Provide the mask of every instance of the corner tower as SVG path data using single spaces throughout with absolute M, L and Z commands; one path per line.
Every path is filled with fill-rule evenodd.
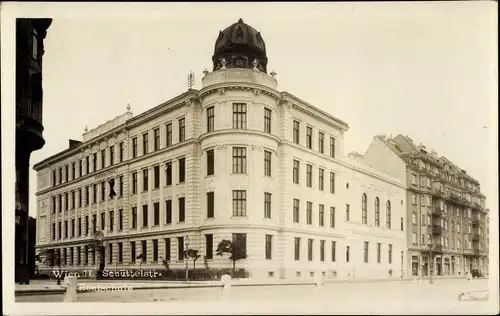
M 224 30 L 220 32 L 215 44 L 214 53 L 212 58 L 214 71 L 224 67 L 231 68 L 247 68 L 251 69 L 256 67 L 261 71 L 267 73 L 267 60 L 265 43 L 260 33 L 256 30 L 247 24 L 240 18 L 237 22 L 231 25 Z M 253 64 L 256 60 L 256 65 Z

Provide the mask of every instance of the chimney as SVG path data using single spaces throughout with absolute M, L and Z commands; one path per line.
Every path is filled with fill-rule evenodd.
M 69 142 L 69 149 L 72 149 L 77 147 L 82 144 L 82 142 L 77 140 L 74 140 L 70 139 Z

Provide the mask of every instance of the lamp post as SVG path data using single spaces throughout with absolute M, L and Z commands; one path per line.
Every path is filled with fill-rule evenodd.
M 428 245 L 429 247 L 429 284 L 433 284 L 432 276 L 433 270 L 433 264 L 432 253 L 433 241 L 432 236 L 430 233 L 428 237 L 429 239 Z
M 184 258 L 185 256 L 185 281 L 188 282 L 188 256 L 187 256 L 189 244 L 189 238 L 190 237 L 186 236 L 185 241 Z

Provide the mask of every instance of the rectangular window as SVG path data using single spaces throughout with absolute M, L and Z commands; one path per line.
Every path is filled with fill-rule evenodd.
M 320 204 L 319 207 L 319 226 L 324 226 L 324 205 Z
M 142 227 L 147 227 L 148 225 L 148 206 L 147 204 L 142 206 Z
M 212 107 L 207 108 L 207 132 L 211 132 L 214 131 L 214 106 L 210 106 Z
M 333 194 L 335 193 L 335 173 L 331 172 L 330 173 L 330 193 Z
M 82 222 L 82 218 L 78 218 L 77 227 L 77 236 L 80 237 L 81 235 Z
M 272 258 L 272 235 L 265 235 L 265 257 L 267 260 L 271 260 Z
M 158 240 L 156 239 L 154 239 L 152 240 L 153 260 L 151 261 L 156 262 L 158 261 Z
M 59 203 L 58 204 L 59 213 L 62 212 L 62 205 L 63 207 L 62 202 L 62 195 L 59 195 L 58 198 Z
M 214 192 L 207 192 L 207 218 L 214 218 L 214 211 L 215 205 L 214 196 Z
M 369 242 L 365 241 L 364 244 L 364 263 L 368 263 L 369 249 Z
M 160 223 L 160 207 L 159 202 L 155 202 L 154 204 L 153 202 L 153 212 L 154 212 L 153 216 L 154 218 L 153 225 L 158 226 Z
M 179 209 L 179 222 L 184 222 L 185 220 L 185 199 L 186 198 L 182 197 L 178 199 Z
M 137 194 L 137 172 L 133 172 L 132 175 L 132 194 Z
M 295 261 L 299 261 L 300 259 L 300 243 L 301 239 L 297 237 L 295 237 L 294 240 L 294 257 Z
M 293 160 L 293 181 L 295 184 L 299 184 L 300 169 L 300 162 L 297 160 Z
M 68 231 L 69 229 L 68 222 L 67 219 L 64 223 L 64 238 L 68 238 Z
M 141 241 L 142 251 L 141 256 L 142 254 L 142 262 L 146 262 L 147 260 L 147 242 L 148 241 L 145 240 Z
M 299 223 L 299 218 L 300 213 L 299 209 L 300 201 L 299 199 L 294 199 L 293 202 L 293 222 L 295 223 Z
M 59 183 L 60 185 L 63 181 L 63 170 L 61 166 L 59 169 Z
M 178 160 L 179 166 L 179 183 L 184 183 L 185 181 L 185 158 L 181 158 Z
M 300 144 L 300 122 L 296 120 L 294 120 L 293 123 L 293 142 L 296 144 Z
M 103 212 L 99 215 L 101 215 L 101 230 L 104 231 L 105 229 L 105 212 Z
M 267 108 L 264 108 L 264 132 L 269 133 L 271 133 L 271 117 L 272 113 L 271 109 Z
M 83 203 L 82 194 L 82 190 L 81 187 L 78 191 L 78 207 L 81 208 Z
M 157 128 L 153 130 L 154 142 L 154 151 L 156 151 L 160 149 L 160 130 L 161 129 Z
M 132 140 L 132 158 L 136 158 L 137 156 L 137 137 L 134 137 Z
M 308 225 L 312 225 L 312 202 L 309 202 L 309 200 L 306 204 L 306 222 Z
M 89 216 L 85 216 L 85 235 L 87 236 L 89 233 L 89 227 L 90 225 L 89 220 Z
M 75 201 L 76 199 L 76 193 L 77 192 L 73 191 L 71 193 L 71 209 L 75 209 L 76 205 Z
M 72 175 L 71 180 L 74 180 L 76 177 L 76 164 L 74 161 L 72 164 Z
M 272 153 L 269 151 L 264 151 L 264 175 L 267 176 L 271 177 L 271 161 Z
M 331 137 L 330 138 L 330 157 L 335 158 L 335 138 Z
M 109 214 L 109 220 L 110 218 L 109 225 L 109 231 L 113 231 L 114 229 L 114 211 L 110 211 Z
M 313 239 L 308 239 L 308 261 L 313 261 Z
M 99 185 L 95 184 L 93 186 L 93 202 L 94 204 L 97 203 L 97 186 Z
M 121 209 L 119 209 L 119 225 L 118 229 L 121 231 L 123 228 L 123 210 Z
M 123 162 L 124 158 L 124 142 L 121 142 L 119 145 L 119 162 Z
M 65 193 L 64 199 L 65 201 L 65 211 L 68 211 L 69 209 L 69 200 L 68 193 Z
M 142 135 L 143 145 L 143 155 L 144 155 L 148 154 L 149 150 L 149 135 L 147 131 L 146 133 Z
M 76 229 L 75 225 L 76 227 L 75 223 L 75 219 L 72 219 L 71 222 L 71 236 L 72 238 L 75 237 L 75 227 Z
M 110 165 L 113 165 L 114 163 L 114 158 L 115 154 L 114 150 L 114 146 L 110 146 Z
M 242 216 L 247 216 L 246 199 L 246 191 L 244 190 L 233 190 L 233 216 L 241 217 Z
M 308 126 L 306 128 L 306 146 L 308 149 L 312 149 L 312 134 L 313 132 L 312 127 Z
M 391 264 L 392 264 L 392 260 L 393 246 L 394 245 L 390 244 L 388 246 L 388 263 Z
M 381 263 L 381 243 L 377 243 L 377 263 Z
M 319 153 L 324 153 L 324 138 L 325 134 L 323 132 L 319 132 L 318 143 L 318 149 Z
M 330 207 L 330 226 L 331 228 L 335 228 L 335 207 Z
M 68 182 L 69 180 L 69 167 L 67 164 L 65 167 L 65 182 Z
M 124 243 L 120 242 L 118 244 L 118 263 L 123 263 L 123 244 Z
M 164 239 L 165 245 L 165 258 L 163 258 L 167 261 L 170 261 L 171 259 L 171 240 L 170 238 L 166 238 Z
M 62 222 L 58 222 L 58 239 L 61 239 L 62 237 Z
M 234 103 L 233 106 L 233 129 L 246 129 L 247 127 L 246 113 L 247 107 L 246 109 L 246 104 L 242 103 Z
M 90 158 L 88 155 L 86 158 L 85 156 L 86 163 L 85 161 L 86 170 L 86 174 L 89 174 L 90 172 Z
M 323 262 L 325 261 L 325 240 L 320 240 L 320 261 Z
M 166 147 L 168 147 L 172 146 L 172 123 L 168 123 L 167 125 L 166 123 Z
M 334 262 L 336 261 L 336 241 L 332 241 L 331 244 L 331 261 Z
M 136 244 L 133 240 L 131 243 L 130 241 L 130 247 L 131 261 L 132 263 L 135 262 L 136 258 Z
M 107 150 L 103 149 L 101 151 L 101 169 L 105 168 L 106 166 L 106 151 Z
M 214 157 L 214 151 L 212 148 L 211 150 L 207 150 L 207 176 L 214 175 L 215 164 Z
M 172 162 L 168 162 L 167 161 L 165 170 L 166 174 L 166 185 L 168 186 L 172 185 Z
M 148 178 L 149 174 L 149 170 L 148 169 L 144 169 L 143 172 L 143 192 L 144 192 L 148 191 L 149 177 Z
M 166 224 L 171 224 L 172 222 L 172 200 L 166 200 Z
M 233 173 L 245 174 L 246 172 L 246 148 L 244 147 L 233 147 Z
M 105 201 L 106 192 L 106 188 L 105 183 L 103 180 L 100 185 L 101 191 L 101 201 Z
M 346 246 L 346 262 L 350 262 L 350 246 Z
M 266 193 L 268 192 L 264 193 L 264 218 L 266 218 L 270 219 L 271 217 L 271 193 Z
M 247 239 L 247 237 L 245 233 L 233 233 L 232 236 L 232 242 L 240 245 L 242 250 L 246 253 Z
M 56 170 L 53 170 L 52 173 L 52 185 L 55 186 L 56 186 L 57 182 L 56 181 Z
M 312 187 L 312 166 L 313 165 L 307 164 L 306 171 L 306 186 L 308 187 Z
M 321 169 L 320 167 L 319 172 L 319 190 L 323 191 L 324 189 L 324 169 Z
M 108 261 L 109 263 L 113 263 L 113 244 L 109 243 L 108 246 L 108 259 L 109 257 Z
M 160 186 L 160 167 L 161 166 L 157 165 L 153 167 L 153 172 L 154 180 L 153 178 L 154 184 L 154 189 L 158 189 Z
M 213 259 L 213 234 L 206 234 L 205 237 L 205 243 L 206 255 L 206 259 Z
M 182 118 L 178 120 L 179 128 L 179 143 L 185 141 L 186 135 L 186 131 L 185 118 Z
M 124 182 L 122 181 L 124 181 L 124 177 L 123 176 L 119 176 L 119 196 L 122 197 L 123 195 Z
M 180 261 L 184 260 L 184 237 L 177 237 L 178 251 L 178 252 L 177 256 Z
M 86 186 L 85 189 L 85 204 L 86 206 L 89 205 L 89 201 L 90 193 L 89 186 Z

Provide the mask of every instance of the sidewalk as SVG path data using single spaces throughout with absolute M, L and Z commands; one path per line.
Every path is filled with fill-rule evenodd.
M 222 287 L 222 281 L 167 281 L 127 280 L 99 280 L 83 279 L 78 282 L 79 291 L 85 291 L 84 288 L 92 288 L 98 286 L 118 286 L 120 285 L 130 287 L 134 289 L 169 289 L 192 288 L 199 288 Z M 53 294 L 61 294 L 65 293 L 65 287 L 61 279 L 61 285 L 57 285 L 55 280 L 33 280 L 27 285 L 15 285 L 15 295 L 22 295 Z M 292 285 L 315 285 L 314 280 L 296 280 L 274 279 L 234 279 L 230 282 L 232 286 L 269 286 Z M 366 283 L 389 282 L 412 282 L 422 283 L 429 279 L 428 277 L 413 277 L 395 278 L 345 279 L 330 279 L 322 281 L 326 284 L 345 283 Z M 434 276 L 433 281 L 457 279 L 466 279 L 462 276 Z

